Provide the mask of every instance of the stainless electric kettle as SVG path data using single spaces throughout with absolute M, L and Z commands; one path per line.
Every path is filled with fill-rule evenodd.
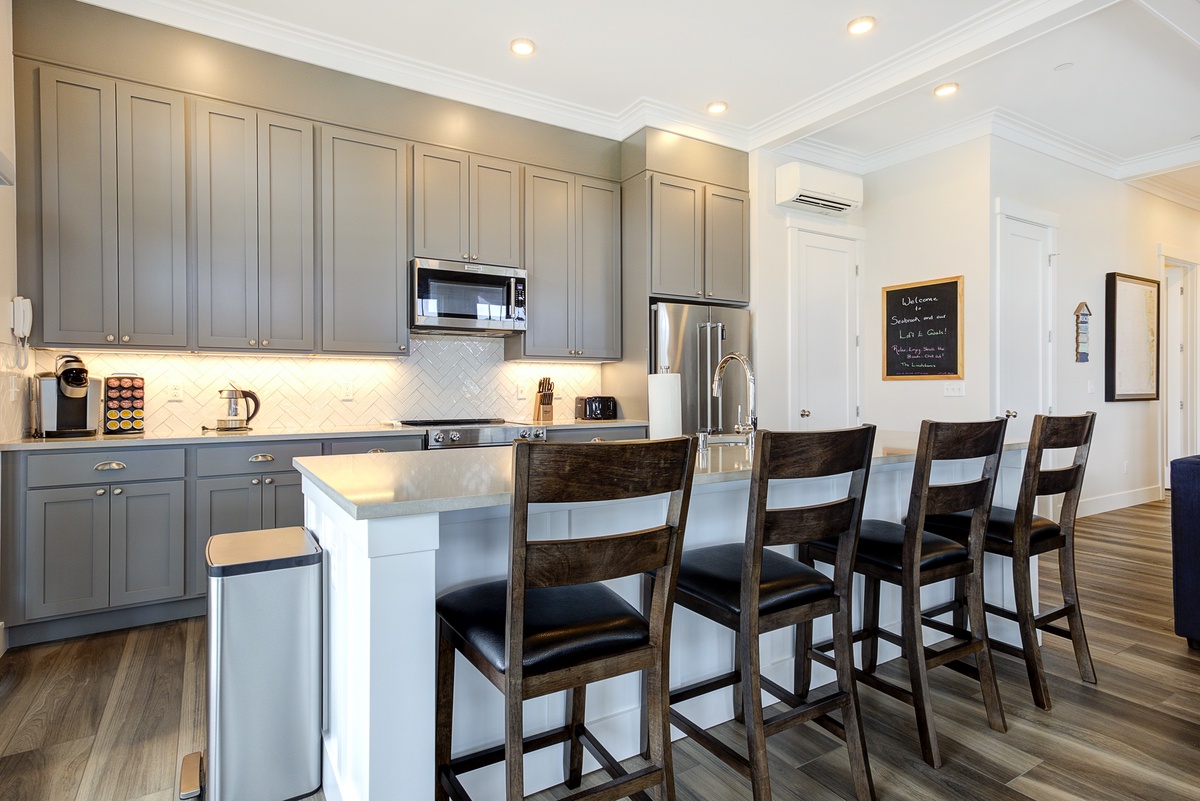
M 228 404 L 225 416 L 217 419 L 215 430 L 229 431 L 244 430 L 249 429 L 249 424 L 259 411 L 260 405 L 259 398 L 254 392 L 237 388 L 232 385 L 229 389 L 219 390 L 219 397 Z M 250 408 L 248 412 L 240 402 L 244 400 Z

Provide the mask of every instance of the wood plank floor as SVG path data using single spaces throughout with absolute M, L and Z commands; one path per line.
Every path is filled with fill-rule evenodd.
M 1164 501 L 1080 520 L 1078 560 L 1082 599 L 1099 685 L 1081 683 L 1068 642 L 1049 636 L 1044 649 L 1054 709 L 1045 713 L 1032 705 L 1022 663 L 1004 656 L 997 656 L 1009 733 L 1000 735 L 987 727 L 977 685 L 952 671 L 938 670 L 931 675 L 944 767 L 935 771 L 921 761 L 911 709 L 867 688 L 860 689 L 871 761 L 880 800 L 951 799 L 1065 801 L 1200 801 L 1200 656 L 1173 634 L 1170 567 L 1169 506 Z M 0 799 L 7 801 L 168 801 L 175 798 L 181 756 L 202 747 L 204 732 L 204 622 L 196 619 L 10 650 L 0 660 Z M 775 801 L 853 799 L 844 746 L 818 729 L 808 727 L 771 738 L 769 745 Z M 749 797 L 749 784 L 686 739 L 673 744 L 679 801 L 741 801 Z M 1058 598 L 1056 562 L 1042 564 L 1042 598 Z M 719 728 L 730 745 L 739 742 L 740 728 L 731 723 Z M 890 675 L 903 676 L 902 662 L 884 667 Z M 533 798 L 548 801 L 561 795 L 549 790 Z

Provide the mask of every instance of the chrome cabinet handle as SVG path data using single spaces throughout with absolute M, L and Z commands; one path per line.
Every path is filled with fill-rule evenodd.
M 121 495 L 124 491 L 120 488 L 114 488 L 113 490 L 113 494 L 116 495 Z
M 800 418 L 807 418 L 811 416 L 811 412 L 806 409 L 802 409 L 800 413 Z
M 271 462 L 276 459 L 273 455 L 266 453 L 261 453 L 255 454 L 248 458 L 248 461 L 252 463 L 259 462 Z
M 1018 412 L 1011 410 L 1006 410 L 1005 415 L 1006 418 L 1014 418 L 1018 417 Z
M 111 461 L 107 462 L 102 462 L 95 465 L 93 469 L 97 471 L 112 470 L 121 470 L 126 469 L 126 465 L 118 461 Z
M 409 346 L 405 345 L 400 345 L 397 349 L 401 352 L 407 352 Z
M 94 493 L 98 496 L 102 496 L 106 494 L 106 490 L 104 489 L 97 489 Z
M 264 483 L 267 485 L 272 485 L 275 483 L 273 478 L 269 478 L 264 479 Z
M 388 452 L 382 448 L 374 448 L 367 451 L 368 454 L 379 454 Z
M 260 479 L 256 478 L 255 478 L 251 480 L 251 485 L 252 485 L 256 486 L 260 484 Z

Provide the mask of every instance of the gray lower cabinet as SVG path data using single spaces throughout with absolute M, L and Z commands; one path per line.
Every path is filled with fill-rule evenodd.
M 525 264 L 529 274 L 527 295 L 529 328 L 523 336 L 506 339 L 506 358 L 601 359 L 621 358 L 620 186 L 611 182 L 527 166 L 525 181 Z
M 186 203 L 186 167 L 183 94 L 42 65 L 39 69 L 40 99 L 41 216 L 43 244 L 42 287 L 42 340 L 45 344 L 180 347 L 187 346 Z
M 430 145 L 414 145 L 413 206 L 414 233 L 413 250 L 414 256 L 513 267 L 521 267 L 521 208 L 520 204 L 521 168 L 517 163 Z
M 547 429 L 546 438 L 548 442 L 588 442 L 597 440 L 604 441 L 613 441 L 645 439 L 647 435 L 647 430 L 645 426 L 629 426 L 607 425 L 606 426 L 590 427 L 554 428 Z
M 314 160 L 313 125 L 307 121 L 206 100 L 195 101 L 194 150 L 197 267 L 197 341 L 200 348 L 311 351 L 315 348 L 314 273 Z
M 321 279 L 322 328 L 321 347 L 324 351 L 407 355 L 409 347 L 407 169 L 407 144 L 398 139 L 351 130 L 323 126 L 321 134 L 322 213 L 321 222 L 322 257 Z
M 745 304 L 749 301 L 749 193 L 666 175 L 654 175 L 651 179 L 650 194 L 651 294 Z

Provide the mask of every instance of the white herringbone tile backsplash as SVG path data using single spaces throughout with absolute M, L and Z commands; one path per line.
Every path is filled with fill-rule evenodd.
M 258 393 L 263 407 L 252 425 L 256 428 L 375 424 L 382 420 L 441 417 L 498 417 L 508 419 L 529 419 L 533 413 L 533 399 L 540 376 L 550 376 L 556 383 L 555 420 L 572 420 L 575 396 L 600 394 L 600 368 L 590 364 L 505 362 L 502 339 L 448 338 L 413 339 L 408 359 L 359 359 L 339 357 L 137 353 L 106 351 L 76 351 L 95 378 L 122 371 L 146 377 L 147 430 L 188 433 L 213 423 L 223 409 L 217 391 L 232 384 Z M 35 352 L 37 371 L 52 371 L 54 358 L 60 351 L 39 350 Z M 179 381 L 184 394 L 180 402 L 166 402 L 166 384 Z M 0 404 L 0 430 L 8 431 L 9 404 Z M 342 401 L 342 385 L 352 383 L 354 400 Z M 517 400 L 520 389 L 526 399 Z
M 31 363 L 25 370 L 16 366 L 17 351 L 14 345 L 0 342 L 0 442 L 20 438 L 28 427 L 27 421 L 28 411 L 27 376 L 32 374 L 34 358 L 30 358 Z M 10 390 L 15 387 L 15 394 Z

